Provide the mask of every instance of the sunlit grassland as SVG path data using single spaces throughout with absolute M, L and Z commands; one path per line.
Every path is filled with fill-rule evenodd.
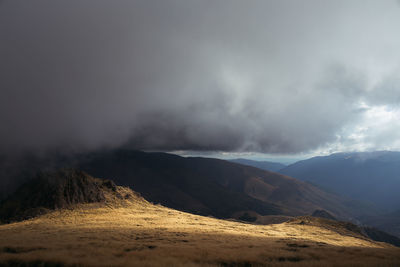
M 322 227 L 289 223 L 266 225 L 256 225 L 193 215 L 149 203 L 136 195 L 127 200 L 109 199 L 106 204 L 83 204 L 69 210 L 59 210 L 31 220 L 0 226 L 0 260 L 5 266 L 27 262 L 34 264 L 44 263 L 57 265 L 112 266 L 261 266 L 265 265 L 270 266 L 344 266 L 400 266 L 400 250 L 384 243 L 374 242 L 358 236 L 342 235 Z

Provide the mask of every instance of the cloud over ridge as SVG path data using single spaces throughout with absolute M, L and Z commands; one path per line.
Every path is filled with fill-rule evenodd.
M 400 125 L 396 124 L 400 98 L 399 52 L 400 38 L 395 34 L 400 25 L 400 9 L 396 1 L 258 1 L 129 1 L 81 0 L 61 1 L 39 0 L 35 1 L 5 0 L 0 3 L 0 122 L 3 129 L 0 133 L 0 147 L 2 151 L 64 147 L 80 149 L 92 149 L 104 146 L 128 145 L 135 148 L 158 150 L 255 151 L 271 153 L 296 153 L 329 146 L 335 149 L 392 148 L 400 143 L 400 139 L 397 135 Z M 391 113 L 392 119 L 374 128 L 379 109 L 385 118 Z M 386 142 L 382 141 L 383 136 L 391 138 Z

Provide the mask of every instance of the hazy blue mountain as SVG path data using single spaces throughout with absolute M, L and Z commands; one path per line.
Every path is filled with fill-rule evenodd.
M 275 172 L 287 166 L 281 163 L 266 161 L 258 161 L 240 158 L 237 159 L 235 159 L 229 160 L 229 161 L 241 164 L 255 167 L 261 169 L 269 171 Z
M 386 214 L 378 216 L 364 216 L 358 219 L 361 221 L 365 224 L 371 226 L 376 227 L 389 233 L 397 236 L 400 237 L 400 210 Z
M 328 156 L 320 157 L 316 157 L 306 160 L 300 161 L 286 167 L 278 172 L 306 181 L 308 181 L 321 187 L 352 198 L 370 202 L 381 208 L 383 210 L 392 211 L 400 209 L 400 152 L 379 151 L 375 152 L 339 153 Z

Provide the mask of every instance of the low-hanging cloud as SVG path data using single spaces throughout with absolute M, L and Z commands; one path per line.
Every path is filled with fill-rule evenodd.
M 64 1 L 42 0 L 8 0 L 0 2 L 0 121 L 2 128 L 0 135 L 0 147 L 1 151 L 42 150 L 57 148 L 74 149 L 93 149 L 101 147 L 126 145 L 134 148 L 155 150 L 258 151 L 272 153 L 292 153 L 312 150 L 344 139 L 343 133 L 350 135 L 353 127 L 365 118 L 365 105 L 398 105 L 398 98 L 390 97 L 397 91 L 398 77 L 394 74 L 398 68 L 400 39 L 395 34 L 400 25 L 400 10 L 395 1 L 260 1 L 204 1 L 170 0 L 136 1 L 76 0 Z

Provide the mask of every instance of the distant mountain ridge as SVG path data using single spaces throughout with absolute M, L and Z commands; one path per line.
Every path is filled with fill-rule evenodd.
M 336 153 L 329 156 L 317 157 L 297 162 L 286 167 L 280 170 L 279 173 L 313 183 L 333 191 L 339 194 L 364 201 L 368 201 L 374 204 L 383 210 L 396 210 L 400 209 L 400 194 L 398 193 L 400 186 L 400 152 L 381 151 L 375 152 Z
M 241 164 L 255 167 L 261 169 L 269 171 L 276 172 L 281 169 L 287 166 L 287 165 L 281 163 L 268 161 L 259 161 L 246 159 L 242 158 L 237 158 L 239 159 L 232 159 L 228 161 Z
M 400 188 L 400 152 L 384 151 L 370 152 L 338 153 L 329 156 L 317 157 L 297 162 L 282 169 L 279 172 L 311 183 L 333 192 L 373 204 L 380 210 L 380 214 L 373 216 L 363 216 L 358 219 L 364 224 L 373 226 L 400 237 L 400 196 L 399 192 Z

